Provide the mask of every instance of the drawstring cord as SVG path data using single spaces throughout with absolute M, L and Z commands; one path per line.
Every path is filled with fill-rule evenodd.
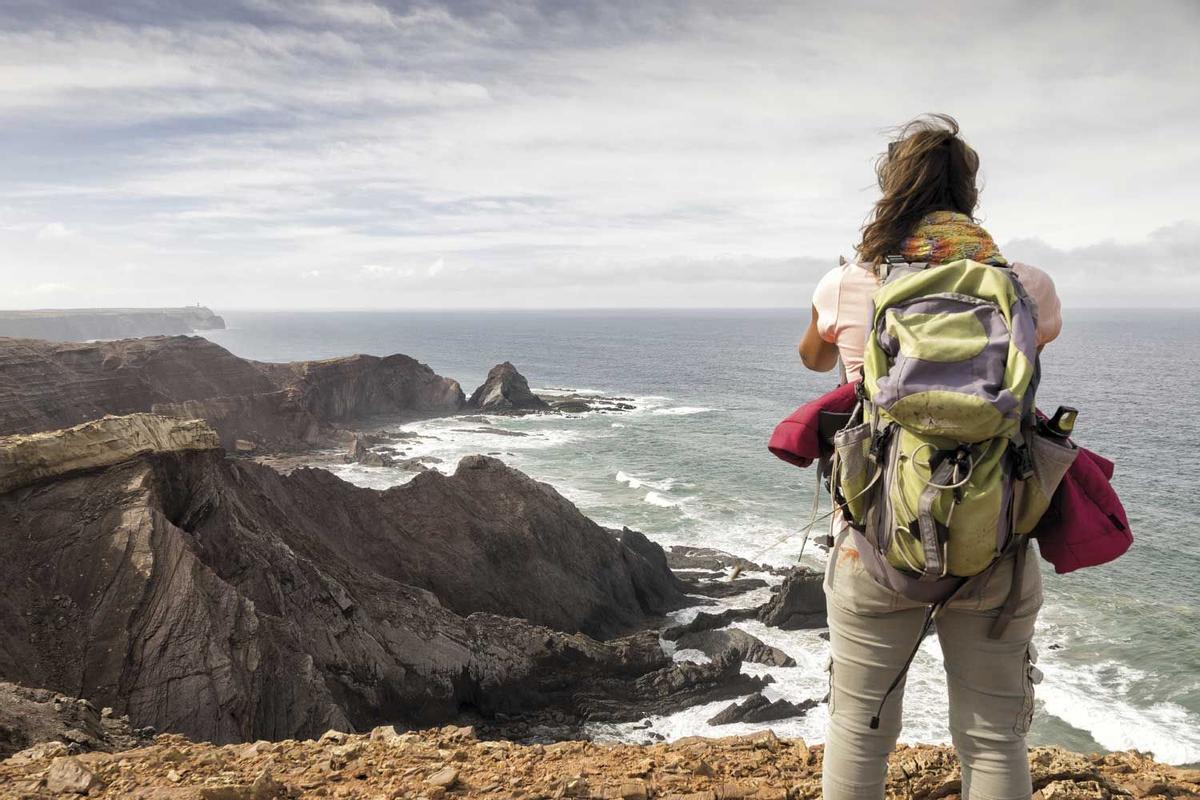
M 883 708 L 888 698 L 906 675 L 938 612 L 943 604 L 936 604 L 930 606 L 926 613 L 920 633 L 915 644 L 899 672 L 895 677 L 885 692 L 878 706 L 876 713 L 871 719 L 869 725 L 871 731 L 879 728 Z
M 888 698 L 897 687 L 907 674 L 920 647 L 937 617 L 950 601 L 954 599 L 968 582 L 969 578 L 962 578 L 950 593 L 942 600 L 929 606 L 919 635 L 912 649 L 902 667 L 885 692 L 878 706 L 876 713 L 871 719 L 869 725 L 870 729 L 874 730 L 878 729 L 884 706 Z

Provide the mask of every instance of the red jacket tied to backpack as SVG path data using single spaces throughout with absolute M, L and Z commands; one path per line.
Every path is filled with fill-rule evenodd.
M 1050 505 L 1030 535 L 1038 540 L 1040 553 L 1060 574 L 1113 561 L 1128 549 L 1133 539 L 1125 510 L 1110 483 L 1114 467 L 1114 463 L 1082 447 L 1053 495 Z M 820 412 L 849 413 L 855 405 L 855 384 L 847 383 L 800 407 L 775 427 L 767 448 L 780 459 L 805 468 L 832 451 L 831 444 L 820 435 Z

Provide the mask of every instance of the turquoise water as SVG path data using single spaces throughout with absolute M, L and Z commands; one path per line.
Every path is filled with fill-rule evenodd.
M 784 311 L 565 312 L 399 312 L 223 313 L 231 329 L 204 334 L 239 355 L 262 360 L 312 359 L 361 352 L 410 354 L 472 391 L 492 364 L 511 359 L 535 387 L 568 387 L 636 398 L 637 410 L 624 415 L 545 416 L 492 420 L 495 426 L 528 434 L 511 437 L 453 430 L 469 426 L 442 420 L 407 426 L 433 436 L 413 451 L 445 458 L 447 470 L 462 453 L 490 452 L 557 488 L 602 523 L 639 528 L 662 543 L 697 543 L 780 564 L 795 561 L 812 497 L 813 476 L 769 456 L 764 445 L 773 425 L 793 407 L 832 387 L 833 376 L 808 373 L 799 363 L 793 348 L 806 321 L 803 314 Z M 1075 405 L 1081 409 L 1077 440 L 1117 462 L 1116 485 L 1126 505 L 1136 538 L 1134 550 L 1113 564 L 1061 577 L 1046 569 L 1046 596 L 1037 638 L 1044 673 L 1031 739 L 1086 750 L 1137 747 L 1173 763 L 1200 762 L 1200 590 L 1193 575 L 1200 566 L 1200 547 L 1194 529 L 1200 506 L 1200 396 L 1193 379 L 1200 371 L 1200 313 L 1184 311 L 1075 311 L 1067 311 L 1064 332 L 1045 352 L 1040 406 Z M 907 694 L 905 740 L 946 740 L 944 685 L 936 643 L 932 639 L 918 656 Z M 825 644 L 812 632 L 785 633 L 748 625 L 750 632 L 790 652 L 798 667 L 767 670 L 777 679 L 770 692 L 799 700 L 824 693 Z M 703 720 L 718 709 L 701 708 L 652 722 L 652 730 L 671 736 L 738 732 L 749 728 L 708 729 Z M 348 480 L 381 488 L 409 478 L 398 470 L 352 466 L 338 470 Z M 772 724 L 776 731 L 820 742 L 825 712 L 820 708 L 801 720 Z M 636 740 L 645 730 L 613 729 L 606 734 Z

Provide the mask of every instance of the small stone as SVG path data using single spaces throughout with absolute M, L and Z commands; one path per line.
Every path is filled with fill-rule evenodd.
M 96 775 L 80 763 L 76 757 L 58 757 L 53 760 L 49 769 L 46 780 L 47 789 L 52 793 L 81 794 L 86 794 L 94 788 L 99 788 L 102 784 Z
M 173 783 L 177 783 L 182 780 L 182 776 L 178 771 L 174 769 L 169 769 L 166 775 L 167 779 L 168 780 Z
M 452 767 L 446 766 L 425 779 L 425 783 L 434 786 L 439 786 L 444 788 L 448 788 L 453 786 L 457 783 L 459 776 L 458 770 Z
M 630 781 L 621 784 L 617 791 L 616 797 L 620 798 L 620 800 L 647 800 L 648 794 L 646 784 L 642 781 Z

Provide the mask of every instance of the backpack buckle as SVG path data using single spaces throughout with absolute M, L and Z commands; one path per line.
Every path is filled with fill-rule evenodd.
M 1023 443 L 1013 447 L 1013 459 L 1014 471 L 1018 479 L 1024 481 L 1033 476 L 1034 472 L 1034 466 L 1032 456 L 1029 447 Z

